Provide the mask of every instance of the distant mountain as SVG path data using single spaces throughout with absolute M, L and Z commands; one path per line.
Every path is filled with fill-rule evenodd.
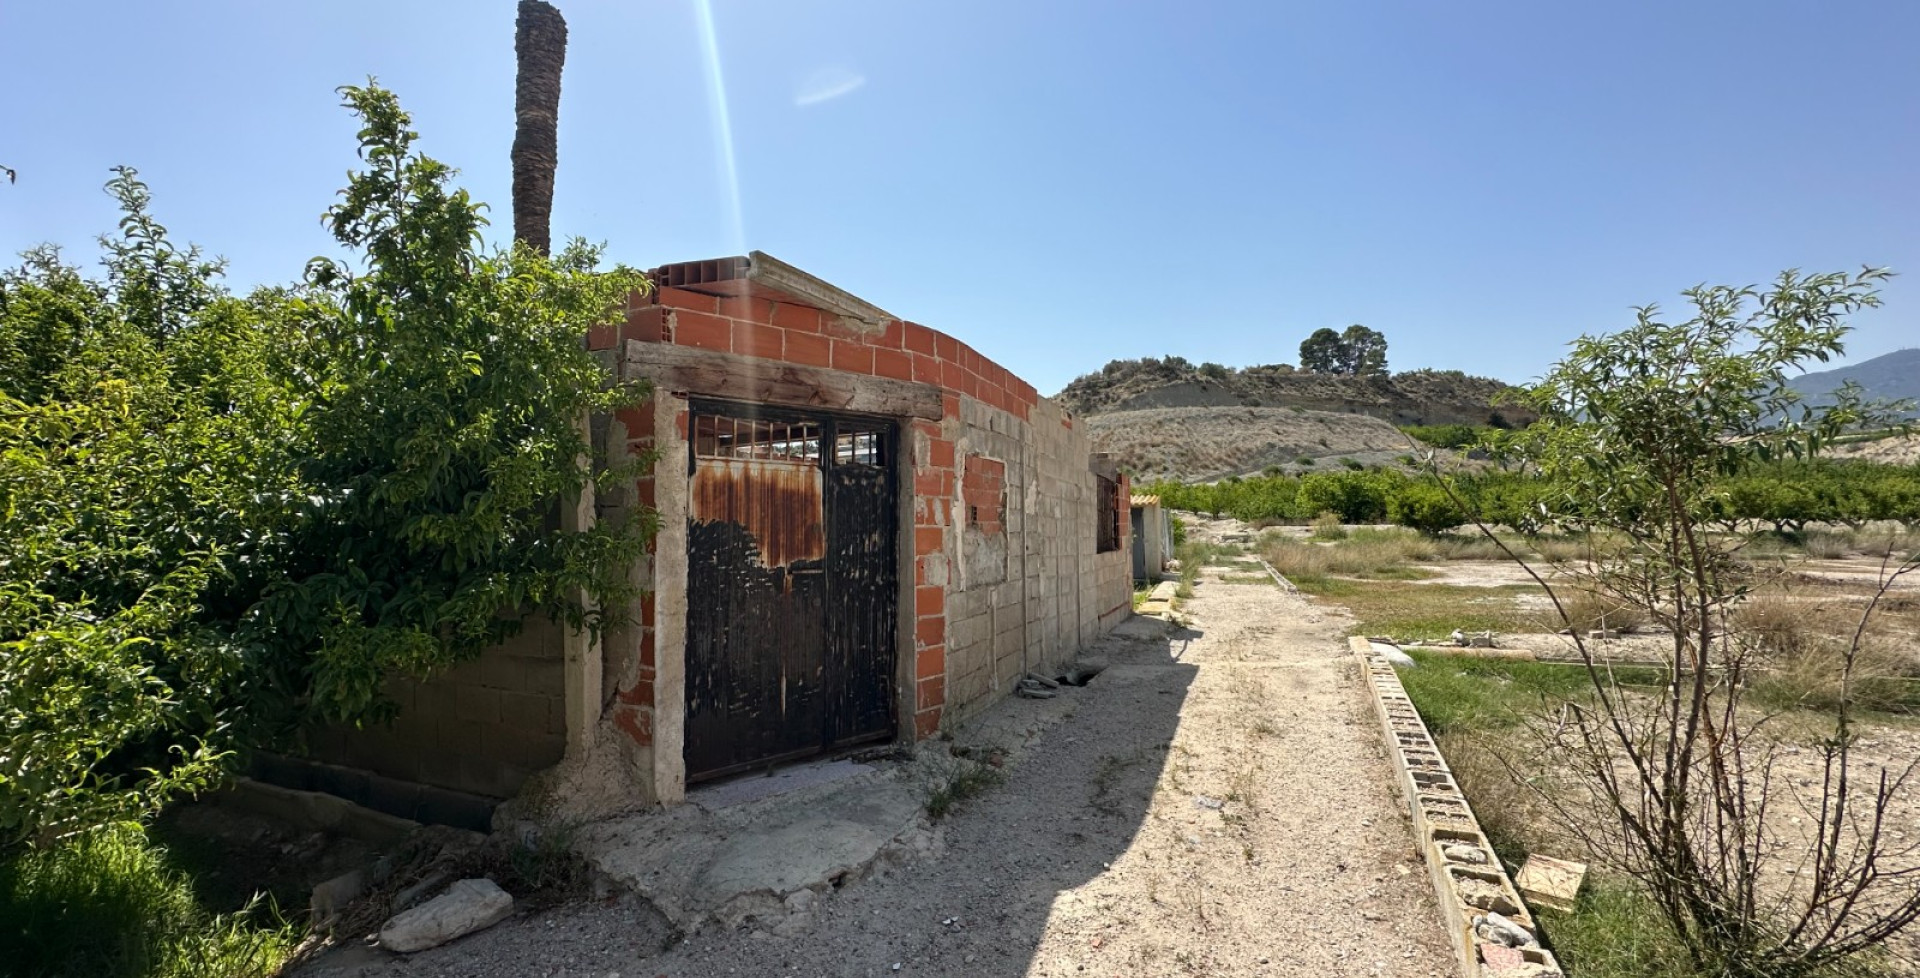
M 1910 348 L 1883 355 L 1860 363 L 1825 371 L 1809 373 L 1790 381 L 1790 386 L 1811 402 L 1818 403 L 1850 381 L 1860 386 L 1868 400 L 1889 400 L 1912 399 L 1920 402 L 1920 348 Z

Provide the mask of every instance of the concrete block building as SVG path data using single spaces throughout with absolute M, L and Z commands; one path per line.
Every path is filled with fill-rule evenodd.
M 597 639 L 535 621 L 515 640 L 432 680 L 396 684 L 403 714 L 390 727 L 324 733 L 294 778 L 406 816 L 431 818 L 433 806 L 524 797 L 581 816 L 681 800 L 689 784 L 864 744 L 913 743 L 998 699 L 1026 672 L 1054 670 L 1130 613 L 1132 531 L 1128 482 L 1064 410 L 955 337 L 903 319 L 758 251 L 747 256 L 669 265 L 653 271 L 654 291 L 633 297 L 624 324 L 597 329 L 587 340 L 617 378 L 651 385 L 646 402 L 594 423 L 594 443 L 604 462 L 649 455 L 655 460 L 633 486 L 567 507 L 565 525 L 627 516 L 638 505 L 657 510 L 661 526 L 648 557 L 632 570 L 645 596 Z

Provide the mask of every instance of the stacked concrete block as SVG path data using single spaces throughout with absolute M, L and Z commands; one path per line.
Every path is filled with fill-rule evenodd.
M 1412 815 L 1415 834 L 1463 973 L 1471 978 L 1545 978 L 1562 974 L 1554 955 L 1540 946 L 1538 926 L 1492 848 L 1426 726 L 1409 699 L 1391 664 L 1364 637 L 1351 639 L 1352 652 L 1360 659 L 1398 780 Z
M 563 670 L 560 627 L 538 616 L 529 620 L 520 635 L 428 680 L 395 679 L 387 689 L 401 709 L 391 723 L 371 724 L 361 728 L 335 727 L 315 732 L 310 740 L 313 758 L 387 777 L 494 798 L 511 797 L 531 775 L 559 761 L 565 749 Z

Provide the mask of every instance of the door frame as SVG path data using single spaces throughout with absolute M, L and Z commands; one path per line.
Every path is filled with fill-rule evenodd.
M 673 493 L 681 502 L 676 515 L 661 509 L 663 531 L 671 520 L 680 527 L 678 568 L 659 567 L 659 571 L 673 574 L 680 599 L 680 632 L 672 650 L 679 682 L 655 690 L 660 702 L 675 700 L 679 728 L 673 740 L 673 768 L 679 779 L 678 792 L 660 791 L 662 801 L 676 800 L 689 785 L 746 771 L 812 757 L 864 743 L 903 743 L 912 737 L 915 703 L 915 565 L 910 426 L 905 419 L 861 412 L 739 400 L 715 396 L 683 394 L 686 424 L 675 447 L 686 453 L 685 465 L 675 465 L 668 454 L 660 459 L 662 474 L 675 473 L 679 480 Z M 691 540 L 685 533 L 691 514 L 691 484 L 701 460 L 694 449 L 693 434 L 702 415 L 781 422 L 824 423 L 821 466 L 823 483 L 832 464 L 829 435 L 838 421 L 882 428 L 886 490 L 894 500 L 894 603 L 891 731 L 848 742 L 795 750 L 697 774 L 690 773 L 686 760 L 688 649 L 693 622 L 690 613 Z M 830 493 L 823 489 L 822 520 L 830 530 Z

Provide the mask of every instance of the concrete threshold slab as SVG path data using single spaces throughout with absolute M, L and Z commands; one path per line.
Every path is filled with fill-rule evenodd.
M 845 759 L 831 761 L 791 765 L 771 772 L 744 775 L 696 788 L 688 792 L 687 801 L 709 811 L 714 811 L 773 797 L 804 788 L 830 783 L 873 772 L 873 767 Z
M 936 851 L 940 834 L 925 817 L 923 801 L 908 764 L 882 769 L 844 762 L 809 766 L 813 771 L 796 770 L 776 793 L 753 795 L 764 788 L 747 781 L 715 785 L 692 803 L 583 826 L 576 836 L 575 849 L 599 870 L 643 897 L 685 933 L 749 922 L 780 933 L 806 928 L 816 897 L 847 883 Z

